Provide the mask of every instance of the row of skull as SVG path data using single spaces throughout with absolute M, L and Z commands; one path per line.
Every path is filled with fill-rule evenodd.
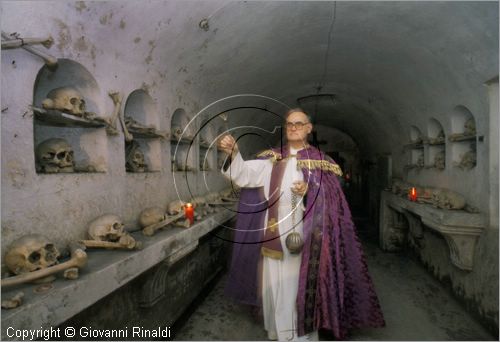
M 35 271 L 56 265 L 61 254 L 52 241 L 40 234 L 28 234 L 14 241 L 10 246 L 5 255 L 4 262 L 10 272 L 17 275 Z M 102 241 L 115 242 L 126 239 L 133 239 L 130 235 L 124 228 L 125 226 L 122 219 L 118 215 L 112 214 L 104 214 L 91 221 L 88 227 L 87 233 L 89 238 L 95 241 Z M 175 215 L 181 213 L 184 206 L 184 202 L 180 200 L 175 200 L 168 205 L 166 210 L 157 207 L 147 208 L 141 212 L 138 220 L 140 227 L 145 227 L 164 220 L 167 215 Z M 209 203 L 213 203 L 225 198 L 228 199 L 237 198 L 239 190 L 230 188 L 217 192 L 213 192 L 206 195 L 193 198 L 193 205 L 201 210 L 205 206 Z
M 453 142 L 453 140 L 459 137 L 468 137 L 476 135 L 476 126 L 474 118 L 470 118 L 465 121 L 463 128 L 464 128 L 463 133 L 456 133 L 450 134 L 450 138 Z M 427 138 L 420 136 L 410 142 L 417 144 L 421 144 L 425 142 L 428 142 L 432 144 L 444 143 L 445 137 L 444 130 L 440 129 L 438 133 L 435 137 Z
M 467 209 L 472 211 L 472 207 L 468 206 L 464 196 L 454 191 L 447 189 L 428 187 L 417 186 L 407 182 L 405 182 L 400 179 L 394 178 L 392 182 L 391 192 L 395 194 L 406 198 L 413 187 L 415 187 L 417 198 L 417 202 L 430 204 L 437 208 L 451 210 L 463 210 Z
M 469 170 L 476 166 L 476 153 L 474 150 L 470 150 L 460 155 L 460 161 L 455 163 L 456 166 L 460 168 L 465 170 Z M 445 162 L 446 160 L 445 155 L 445 151 L 441 151 L 436 153 L 434 157 L 434 162 L 433 166 L 438 169 L 441 170 L 445 169 Z M 418 156 L 415 166 L 422 168 L 424 167 L 424 155 L 422 151 Z
M 60 138 L 50 138 L 38 144 L 35 150 L 35 154 L 37 171 L 43 173 L 68 173 L 75 172 L 75 163 L 74 150 L 67 140 Z M 126 144 L 126 170 L 130 172 L 144 172 L 148 170 L 148 166 L 145 162 L 145 158 L 140 146 L 135 140 Z

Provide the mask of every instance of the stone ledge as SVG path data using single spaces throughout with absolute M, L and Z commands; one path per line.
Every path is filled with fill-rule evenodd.
M 402 214 L 406 212 L 410 212 L 418 216 L 424 225 L 443 235 L 449 247 L 451 260 L 454 265 L 462 270 L 471 271 L 473 267 L 473 261 L 476 242 L 479 236 L 485 228 L 485 218 L 483 214 L 473 213 L 469 213 L 462 210 L 446 210 L 435 208 L 427 204 L 413 202 L 386 191 L 383 191 L 381 195 L 381 209 L 380 222 L 381 232 L 380 241 L 381 247 L 385 250 L 390 250 L 391 246 L 392 232 L 394 229 L 391 224 L 391 209 Z
M 55 327 L 114 291 L 147 270 L 161 262 L 175 263 L 196 248 L 199 239 L 235 216 L 235 211 L 231 209 L 222 209 L 187 229 L 175 227 L 160 231 L 152 237 L 144 237 L 141 232 L 131 233 L 135 238 L 143 242 L 143 248 L 138 251 L 122 251 L 88 250 L 88 265 L 80 271 L 80 277 L 76 280 L 65 280 L 59 274 L 57 280 L 53 282 L 53 289 L 39 295 L 33 291 L 40 285 L 25 285 L 2 290 L 3 299 L 12 298 L 19 290 L 25 293 L 23 305 L 15 309 L 9 310 L 2 310 L 2 340 L 12 340 L 6 333 L 7 328 L 11 327 L 15 329 L 35 329 Z

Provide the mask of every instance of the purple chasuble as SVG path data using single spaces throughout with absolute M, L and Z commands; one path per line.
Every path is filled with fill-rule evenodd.
M 335 161 L 310 145 L 297 153 L 297 162 L 303 173 L 304 181 L 309 185 L 306 197 L 306 208 L 303 219 L 304 246 L 302 250 L 298 292 L 296 300 L 298 331 L 299 336 L 320 329 L 330 330 L 337 339 L 345 339 L 349 329 L 364 327 L 383 327 L 385 323 L 378 299 L 367 266 L 361 244 L 357 236 L 348 205 L 337 177 L 341 172 Z M 261 278 L 259 265 L 261 244 L 234 244 L 232 263 L 226 288 L 226 294 L 243 303 L 261 306 L 260 284 Z M 252 229 L 264 227 L 265 210 L 253 214 L 238 214 L 235 240 L 247 241 L 258 238 L 258 234 L 252 233 Z M 285 158 L 288 153 L 288 147 L 266 151 L 261 154 L 262 158 Z M 255 200 L 258 196 L 250 193 L 258 191 L 263 196 L 261 187 L 257 189 L 242 189 L 240 203 L 249 203 L 248 196 Z

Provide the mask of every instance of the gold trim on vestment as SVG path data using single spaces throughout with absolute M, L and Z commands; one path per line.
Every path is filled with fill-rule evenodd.
M 300 159 L 298 160 L 297 161 L 297 167 L 302 168 L 312 169 L 316 169 L 320 168 L 321 170 L 326 171 L 332 172 L 338 176 L 342 176 L 342 171 L 338 164 L 335 164 L 330 162 L 326 160 L 320 160 L 304 159 Z
M 281 154 L 273 151 L 274 150 L 269 149 L 261 152 L 256 155 L 257 158 L 266 157 L 270 158 L 273 163 L 275 162 L 279 159 L 281 159 Z
M 283 258 L 283 252 L 270 249 L 266 247 L 261 247 L 261 254 L 264 256 L 269 257 L 275 259 L 282 260 Z

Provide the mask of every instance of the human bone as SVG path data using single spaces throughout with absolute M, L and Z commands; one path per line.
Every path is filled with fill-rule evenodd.
M 49 173 L 66 173 L 74 172 L 74 152 L 72 147 L 65 139 L 55 138 L 51 138 L 42 142 L 36 147 L 35 154 L 38 168 L 40 172 Z
M 155 224 L 164 220 L 165 220 L 166 216 L 165 217 L 165 212 L 162 208 L 158 207 L 151 207 L 144 209 L 141 213 L 139 217 L 139 224 L 142 228 Z
M 441 169 L 445 169 L 445 151 L 441 151 L 437 153 L 434 158 L 434 166 L 438 169 L 443 170 Z
M 50 276 L 54 274 L 74 267 L 81 268 L 85 266 L 87 262 L 87 254 L 80 248 L 72 248 L 71 253 L 71 259 L 63 263 L 40 269 L 30 272 L 20 274 L 16 276 L 5 278 L 1 280 L 1 286 L 13 286 L 41 279 L 45 279 Z
M 31 46 L 25 45 L 24 44 L 21 48 L 43 59 L 45 61 L 44 62 L 51 71 L 55 71 L 58 65 L 58 61 L 55 57 L 50 55 L 43 51 L 39 50 L 36 48 Z M 12 39 L 13 38 L 18 40 L 19 36 L 15 34 L 9 34 L 2 32 L 1 35 L 3 39 L 8 40 Z
M 42 107 L 45 109 L 51 109 L 56 110 L 77 116 L 83 116 L 85 112 L 85 101 L 79 91 L 74 88 L 69 86 L 66 86 L 53 89 L 47 94 L 47 98 L 42 101 Z
M 116 215 L 112 214 L 104 214 L 95 219 L 89 224 L 88 233 L 89 237 L 94 240 L 99 241 L 110 241 L 115 242 L 119 240 L 124 234 L 125 236 L 124 225 L 120 217 Z
M 131 142 L 126 144 L 126 170 L 129 172 L 144 172 L 148 170 L 147 165 L 145 162 L 145 158 L 143 152 L 141 151 L 139 143 L 134 140 Z
M 476 133 L 476 127 L 475 122 L 473 118 L 471 118 L 467 120 L 464 125 L 464 135 L 469 136 L 475 135 Z
M 75 267 L 73 267 L 66 269 L 63 273 L 63 277 L 66 279 L 74 280 L 79 278 L 79 268 Z
M 169 215 L 176 215 L 184 211 L 184 202 L 181 200 L 175 200 L 171 202 L 168 205 L 167 211 Z
M 177 220 L 175 223 L 176 226 L 184 228 L 188 228 L 192 225 L 191 224 L 189 219 L 185 219 L 183 220 Z
M 22 305 L 23 298 L 24 296 L 24 292 L 18 292 L 15 296 L 10 299 L 3 300 L 1 303 L 2 310 L 3 309 L 12 309 Z
M 458 162 L 458 167 L 465 170 L 469 170 L 475 167 L 476 165 L 476 152 L 471 150 L 462 155 L 462 157 L 459 163 Z
M 125 249 L 129 250 L 136 249 L 142 249 L 142 242 L 135 240 L 130 234 L 126 233 L 122 235 L 118 241 L 109 241 L 87 240 L 81 240 L 80 242 L 88 248 L 95 248 L 116 249 Z
M 161 229 L 174 222 L 184 217 L 184 214 L 185 213 L 181 212 L 177 214 L 172 216 L 165 216 L 165 219 L 161 221 L 147 226 L 142 229 L 142 233 L 147 236 L 151 236 L 155 234 L 156 231 Z
M 466 204 L 465 198 L 460 194 L 450 190 L 446 189 L 437 189 L 433 192 L 432 201 L 433 205 L 438 208 L 444 209 L 455 210 L 459 210 L 464 208 Z
M 416 188 L 417 194 L 417 201 L 421 203 L 433 203 L 432 200 L 435 189 L 431 187 L 418 187 Z
M 39 234 L 28 234 L 14 241 L 10 246 L 5 256 L 4 260 L 7 267 L 13 274 L 22 274 L 46 268 L 54 265 L 58 263 L 59 252 L 55 245 L 44 236 Z
M 120 109 L 122 101 L 122 97 L 120 93 L 119 92 L 109 91 L 108 94 L 112 99 L 114 104 L 115 108 L 114 107 L 113 117 L 111 121 L 113 128 L 117 129 L 116 128 L 115 121 L 116 123 L 116 117 L 118 117 L 124 133 L 126 143 L 127 142 L 129 142 L 133 140 L 133 135 L 129 133 L 129 132 L 126 125 L 125 124 L 124 119 L 120 113 Z
M 47 38 L 22 38 L 14 36 L 12 37 L 14 38 L 7 40 L 2 40 L 1 45 L 2 50 L 5 49 L 11 49 L 25 46 L 26 45 L 33 45 L 40 44 L 44 46 L 45 48 L 49 49 L 52 45 L 54 42 L 54 40 L 51 35 Z

